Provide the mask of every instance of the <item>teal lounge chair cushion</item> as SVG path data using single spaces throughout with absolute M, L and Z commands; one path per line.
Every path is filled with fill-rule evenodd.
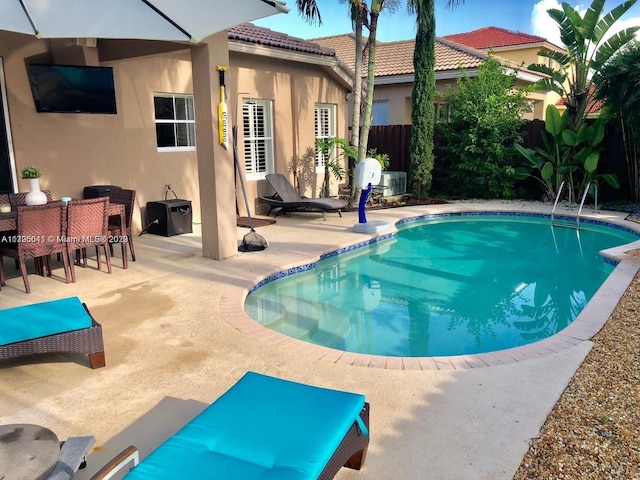
M 129 473 L 125 478 L 129 480 L 223 479 L 244 480 L 256 479 L 291 480 L 318 478 L 352 425 L 360 420 L 359 415 L 366 401 L 363 395 L 326 389 L 248 372 L 229 390 L 181 430 L 162 444 Z
M 71 297 L 57 300 L 0 310 L 0 346 L 47 336 L 60 333 L 84 329 L 92 326 L 92 320 L 78 297 Z

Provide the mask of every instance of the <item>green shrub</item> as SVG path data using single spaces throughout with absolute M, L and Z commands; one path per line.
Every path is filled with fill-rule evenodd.
M 517 193 L 515 189 L 517 166 L 521 160 L 514 146 L 522 142 L 520 129 L 524 121 L 522 117 L 527 108 L 526 92 L 514 89 L 517 72 L 508 73 L 499 62 L 490 55 L 479 68 L 477 76 L 473 78 L 465 78 L 458 81 L 458 91 L 451 90 L 444 96 L 450 111 L 449 123 L 443 126 L 442 133 L 444 163 L 448 169 L 437 173 L 444 176 L 438 183 L 445 186 L 445 194 L 463 198 L 513 198 Z

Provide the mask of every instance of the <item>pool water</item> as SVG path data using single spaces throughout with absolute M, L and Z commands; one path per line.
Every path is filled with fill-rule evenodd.
M 404 357 L 442 356 L 480 353 L 524 345 L 551 336 L 564 328 L 574 320 L 614 268 L 599 255 L 600 250 L 637 240 L 637 234 L 622 229 L 582 223 L 581 228 L 551 227 L 549 220 L 521 219 L 514 217 L 463 217 L 440 218 L 404 224 L 392 238 L 342 255 L 330 256 L 306 271 L 267 283 L 249 294 L 244 305 L 247 314 L 260 323 L 286 335 L 316 344 L 351 352 Z

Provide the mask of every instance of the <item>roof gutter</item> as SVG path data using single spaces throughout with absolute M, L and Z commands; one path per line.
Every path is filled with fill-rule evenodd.
M 352 77 L 340 64 L 337 57 L 332 56 L 292 51 L 279 48 L 269 47 L 229 39 L 228 44 L 229 52 L 240 53 L 293 62 L 309 64 L 320 66 L 330 70 L 339 81 L 346 87 L 352 89 Z
M 413 83 L 415 78 L 414 74 L 407 74 L 403 75 L 383 76 L 376 77 L 373 85 L 387 85 L 400 84 Z M 453 70 L 436 72 L 436 80 L 445 80 L 476 76 L 478 72 L 477 68 L 461 70 Z

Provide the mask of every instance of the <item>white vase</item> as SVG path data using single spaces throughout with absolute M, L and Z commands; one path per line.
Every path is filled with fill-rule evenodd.
M 30 188 L 30 192 L 26 194 L 25 201 L 27 205 L 42 205 L 47 203 L 47 197 L 45 193 L 40 190 L 39 178 L 29 179 Z

